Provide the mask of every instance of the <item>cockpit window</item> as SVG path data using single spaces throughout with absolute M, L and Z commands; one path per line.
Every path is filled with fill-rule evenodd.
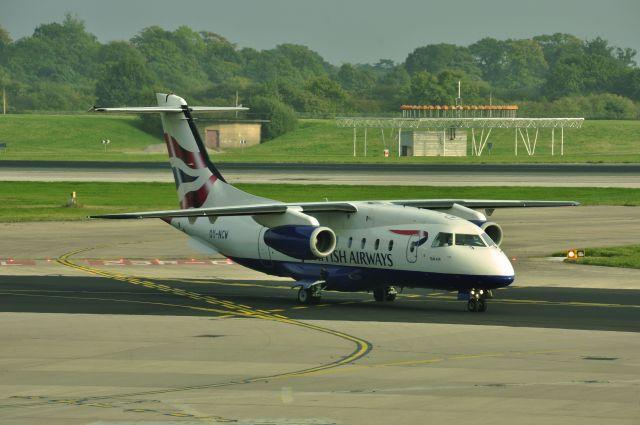
M 451 233 L 439 233 L 435 238 L 432 244 L 432 247 L 438 247 L 449 246 L 453 245 L 453 234 Z
M 487 246 L 492 247 L 492 246 L 496 246 L 495 242 L 493 241 L 489 235 L 483 232 L 480 236 L 483 239 Z
M 477 247 L 485 247 L 487 246 L 484 241 L 479 235 L 473 234 L 455 234 L 455 244 L 457 245 Z

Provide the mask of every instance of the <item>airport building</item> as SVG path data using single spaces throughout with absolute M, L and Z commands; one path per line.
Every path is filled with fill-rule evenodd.
M 439 131 L 410 131 L 401 133 L 401 147 L 400 156 L 467 156 L 467 136 L 466 131 L 461 131 L 454 128 L 450 128 Z
M 467 156 L 468 147 L 466 130 L 451 127 L 446 129 L 438 130 L 414 130 L 401 133 L 400 148 L 400 156 Z M 515 118 L 518 109 L 518 105 L 402 105 L 401 109 L 403 118 L 488 118 L 496 117 L 505 118 Z
M 246 121 L 240 122 L 219 122 L 206 126 L 204 130 L 205 136 L 205 144 L 207 148 L 219 151 L 234 148 L 242 148 L 257 145 L 261 142 L 261 121 L 250 122 Z

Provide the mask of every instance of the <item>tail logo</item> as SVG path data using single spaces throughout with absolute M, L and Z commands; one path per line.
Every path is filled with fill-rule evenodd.
M 207 200 L 212 189 L 213 189 L 213 185 L 217 180 L 215 176 L 211 176 L 208 180 L 203 183 L 199 188 L 193 191 L 186 192 L 183 196 L 180 201 L 180 205 L 182 209 L 191 208 L 199 208 L 203 206 Z
M 204 168 L 206 168 L 206 163 L 200 152 L 192 152 L 185 149 L 179 144 L 175 138 L 166 133 L 165 132 L 164 137 L 166 143 L 170 158 L 177 158 L 183 161 L 185 165 L 194 170 Z
M 167 147 L 173 172 L 181 208 L 200 208 L 205 204 L 211 192 L 216 181 L 218 180 L 216 176 L 211 174 L 201 153 L 199 152 L 192 152 L 182 147 L 176 139 L 165 132 L 164 137 Z

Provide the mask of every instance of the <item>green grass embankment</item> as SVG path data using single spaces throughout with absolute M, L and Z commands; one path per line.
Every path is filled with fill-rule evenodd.
M 97 161 L 166 161 L 166 153 L 152 154 L 143 153 L 146 146 L 163 143 L 162 139 L 150 135 L 137 127 L 137 118 L 133 116 L 105 116 L 86 113 L 75 115 L 0 115 L 0 142 L 7 143 L 7 149 L 0 154 L 0 160 L 74 160 Z M 111 140 L 106 149 L 102 142 L 103 139 Z
M 519 143 L 518 156 L 514 155 L 515 129 L 493 129 L 489 141 L 494 145 L 490 154 L 487 147 L 481 157 L 397 157 L 397 130 L 386 129 L 383 134 L 381 129 L 367 129 L 367 157 L 364 156 L 364 129 L 357 130 L 357 156 L 353 157 L 353 128 L 338 128 L 334 120 L 301 120 L 296 130 L 260 145 L 211 154 L 215 162 L 384 163 L 526 163 L 640 163 L 640 121 L 586 121 L 581 129 L 565 129 L 564 156 L 560 156 L 560 129 L 555 130 L 555 155 L 551 156 L 551 129 L 539 130 L 535 156 L 528 156 L 523 145 Z M 107 161 L 166 161 L 166 153 L 145 153 L 145 147 L 163 143 L 160 137 L 151 136 L 138 128 L 137 117 L 88 114 L 73 115 L 12 115 L 0 116 L 0 141 L 8 144 L 7 151 L 0 153 L 0 160 L 74 160 Z M 471 132 L 468 130 L 468 153 L 471 154 Z M 101 139 L 111 140 L 106 153 Z M 391 154 L 388 159 L 382 155 L 386 146 Z M 535 131 L 529 130 L 531 144 Z M 203 121 L 198 126 L 204 127 L 207 122 Z M 476 139 L 480 138 L 480 132 L 476 132 Z
M 282 162 L 395 163 L 467 163 L 471 164 L 492 163 L 586 163 L 590 162 L 631 163 L 640 162 L 640 121 L 586 121 L 580 129 L 564 129 L 564 155 L 560 157 L 561 147 L 561 129 L 555 129 L 554 156 L 551 155 L 551 129 L 539 129 L 534 157 L 528 156 L 521 140 L 518 144 L 518 156 L 515 156 L 515 129 L 493 129 L 488 139 L 493 145 L 491 152 L 486 147 L 481 157 L 471 157 L 472 136 L 471 131 L 467 131 L 468 157 L 398 157 L 397 130 L 389 130 L 373 129 L 367 129 L 367 156 L 364 156 L 364 129 L 358 129 L 356 135 L 356 157 L 353 156 L 353 128 L 338 128 L 333 120 L 306 120 L 300 122 L 299 128 L 278 138 L 244 150 L 238 149 L 214 156 L 220 161 L 235 162 Z M 535 130 L 529 129 L 529 137 L 532 145 L 535 137 Z M 387 147 L 390 151 L 390 157 L 385 158 L 382 151 Z M 476 140 L 478 144 L 482 131 L 475 131 Z
M 0 182 L 0 222 L 82 220 L 88 215 L 179 208 L 173 183 L 115 183 L 95 182 L 91 183 L 65 182 L 44 183 L 40 182 Z M 456 187 L 396 186 L 349 186 L 254 184 L 237 184 L 239 188 L 257 195 L 288 202 L 356 200 L 441 198 L 527 199 L 574 200 L 586 205 L 640 205 L 640 189 L 614 188 L 515 187 Z M 80 208 L 69 208 L 65 206 L 72 190 L 77 192 Z

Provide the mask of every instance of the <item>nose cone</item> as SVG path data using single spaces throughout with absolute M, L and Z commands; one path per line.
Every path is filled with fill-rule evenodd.
M 514 276 L 515 273 L 513 267 L 508 258 L 502 251 L 496 250 L 494 254 L 493 260 L 497 275 L 510 276 Z
M 499 279 L 499 286 L 506 286 L 510 284 L 514 281 L 515 277 L 515 273 L 513 267 L 508 258 L 501 250 L 496 249 L 492 254 L 492 260 L 493 274 L 498 281 Z

